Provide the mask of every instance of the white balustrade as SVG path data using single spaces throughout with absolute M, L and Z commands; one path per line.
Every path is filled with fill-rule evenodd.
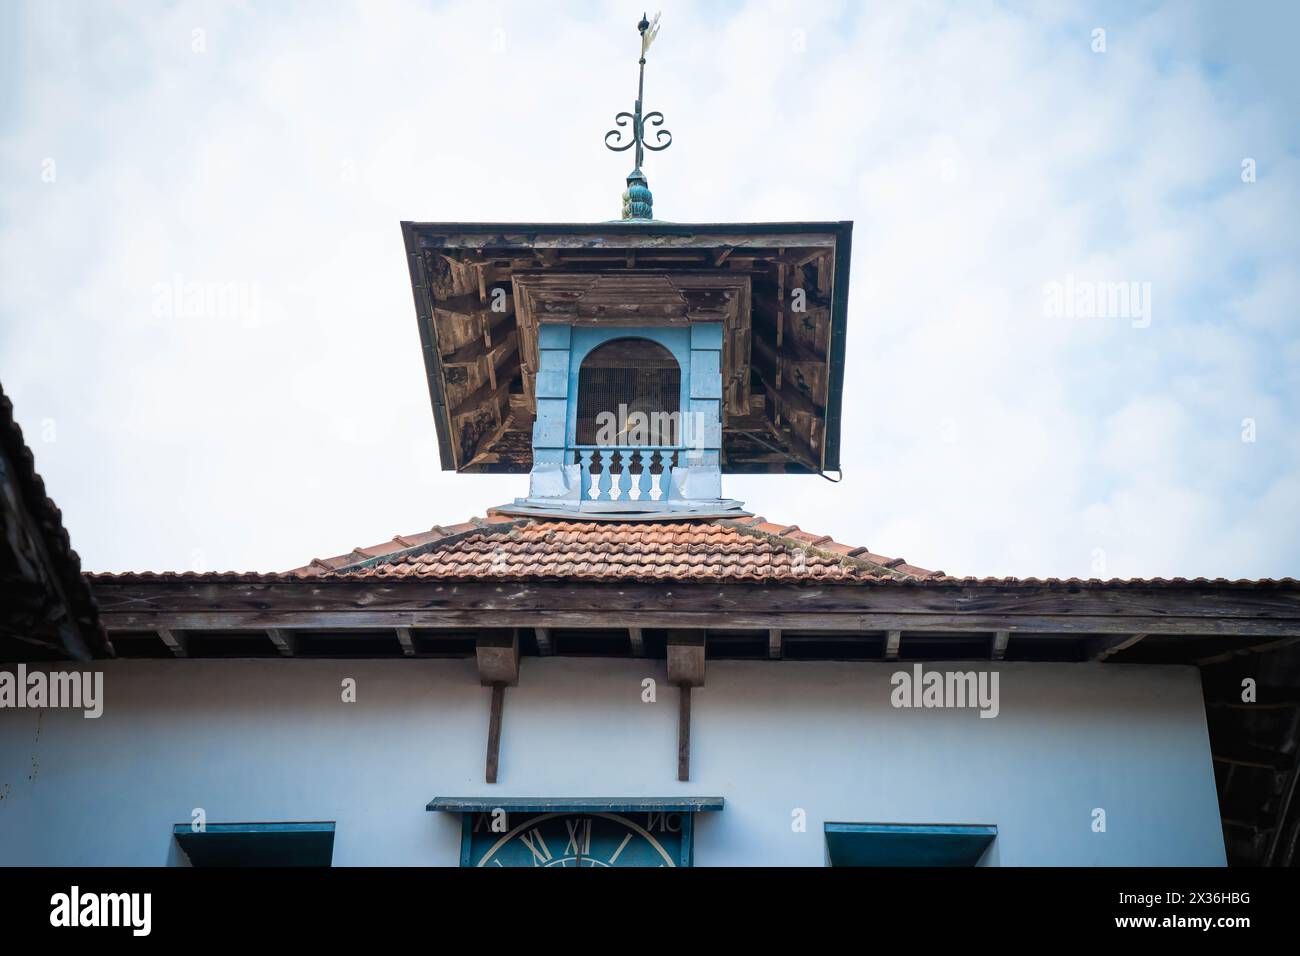
M 670 470 L 678 463 L 678 448 L 664 446 L 579 446 L 570 450 L 581 471 L 581 490 L 583 499 L 591 501 L 657 502 L 670 497 L 671 479 Z

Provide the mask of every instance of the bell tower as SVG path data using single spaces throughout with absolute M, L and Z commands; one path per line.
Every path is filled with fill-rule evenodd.
M 595 224 L 488 223 L 484 224 L 402 223 L 443 468 L 466 472 L 528 472 L 527 494 L 496 510 L 504 513 L 644 519 L 744 515 L 741 503 L 722 496 L 722 475 L 730 473 L 822 473 L 839 469 L 839 431 L 851 223 L 682 224 L 653 219 L 653 199 L 643 167 L 646 151 L 659 152 L 673 143 L 661 112 L 644 110 L 646 54 L 658 33 L 658 18 L 641 20 L 638 89 L 632 112 L 619 112 L 604 144 L 615 152 L 635 150 L 619 219 Z

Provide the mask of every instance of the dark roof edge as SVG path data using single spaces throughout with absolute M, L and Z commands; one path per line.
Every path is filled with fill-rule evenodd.
M 76 634 L 64 633 L 63 650 L 74 658 L 85 656 L 104 657 L 113 654 L 112 645 L 99 621 L 97 606 L 86 577 L 82 572 L 80 558 L 71 546 L 70 536 L 63 524 L 61 511 L 47 494 L 43 480 L 35 469 L 35 459 L 14 416 L 12 402 L 0 387 L 0 454 L 13 470 L 13 489 L 18 499 L 16 506 L 31 517 L 37 537 L 34 543 L 59 599 L 72 619 L 69 623 Z M 84 642 L 84 647 L 68 646 L 78 641 Z
M 402 231 L 417 234 L 497 233 L 510 232 L 549 233 L 560 235 L 578 235 L 596 233 L 628 233 L 650 235 L 690 235 L 699 233 L 722 232 L 758 236 L 798 233 L 816 234 L 821 233 L 838 235 L 845 227 L 852 228 L 852 220 L 745 223 L 697 223 L 654 221 L 613 221 L 589 223 L 559 222 L 424 222 L 403 220 Z
M 894 587 L 902 589 L 984 588 L 1074 590 L 1194 589 L 1201 592 L 1208 590 L 1283 590 L 1300 592 L 1300 579 L 1290 578 L 1235 579 L 1183 578 L 1116 579 L 971 577 L 938 575 L 931 577 L 876 577 L 832 582 L 806 581 L 703 581 L 686 580 L 673 585 L 715 588 L 722 586 L 804 589 L 808 587 L 858 588 Z M 85 575 L 92 587 L 147 584 L 172 585 L 203 584 L 285 584 L 316 588 L 332 585 L 346 585 L 370 579 L 350 578 L 344 569 L 343 573 L 308 576 L 296 571 L 274 572 L 153 572 L 89 572 Z M 437 578 L 385 578 L 382 585 L 387 588 L 411 587 L 416 588 L 468 582 L 491 585 L 516 578 L 441 577 Z M 618 580 L 571 580 L 561 577 L 520 578 L 540 585 L 620 588 L 629 582 Z
M 852 248 L 852 221 L 840 222 L 835 253 L 835 274 L 833 280 L 830 338 L 828 353 L 829 375 L 826 412 L 825 435 L 822 450 L 821 472 L 836 471 L 842 475 L 840 456 L 842 403 L 846 361 L 847 312 Z
M 429 287 L 414 223 L 403 221 L 401 227 L 411 282 L 423 359 L 435 426 L 441 468 L 445 471 L 455 470 L 456 465 L 445 410 L 445 400 L 440 374 L 441 365 L 436 326 L 432 320 L 433 305 L 429 298 Z

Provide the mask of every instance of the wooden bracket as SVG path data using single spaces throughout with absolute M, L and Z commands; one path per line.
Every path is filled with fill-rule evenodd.
M 670 631 L 667 643 L 667 660 L 669 683 L 694 687 L 703 686 L 705 681 L 705 636 L 703 630 L 691 629 Z
M 506 687 L 517 685 L 519 673 L 519 643 L 517 630 L 490 632 L 478 637 L 476 643 L 476 656 L 481 683 L 492 688 L 485 772 L 486 783 L 495 783 L 497 779 L 504 693 Z
M 1110 636 L 1090 641 L 1087 646 L 1087 660 L 1095 662 L 1103 662 L 1122 651 L 1134 646 L 1148 636 L 1145 632 L 1131 635 Z
M 496 683 L 492 685 L 485 773 L 485 782 L 493 785 L 497 782 L 502 715 L 504 698 L 505 684 L 501 683 Z
M 668 680 L 679 687 L 678 756 L 678 781 L 689 781 L 690 754 L 691 692 L 693 687 L 703 686 L 705 681 L 705 634 L 703 630 L 693 629 L 669 632 L 667 647 Z
M 188 642 L 185 636 L 171 629 L 159 629 L 157 633 L 161 639 L 175 657 L 184 657 L 188 656 Z
M 519 644 L 517 630 L 490 633 L 478 637 L 476 643 L 476 655 L 481 684 L 485 686 L 500 684 L 514 686 L 518 684 L 519 664 Z
M 691 689 L 690 685 L 680 685 L 679 691 L 678 756 L 678 781 L 689 781 L 690 757 L 690 731 Z
M 293 656 L 295 648 L 295 640 L 293 635 L 283 629 L 273 628 L 267 630 L 267 634 L 281 656 L 289 657 Z

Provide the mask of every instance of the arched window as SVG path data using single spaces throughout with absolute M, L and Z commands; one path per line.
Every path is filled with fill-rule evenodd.
M 672 353 L 657 343 L 641 338 L 628 338 L 611 341 L 591 351 L 583 360 L 579 373 L 577 402 L 576 441 L 579 445 L 637 446 L 678 444 L 681 370 Z

